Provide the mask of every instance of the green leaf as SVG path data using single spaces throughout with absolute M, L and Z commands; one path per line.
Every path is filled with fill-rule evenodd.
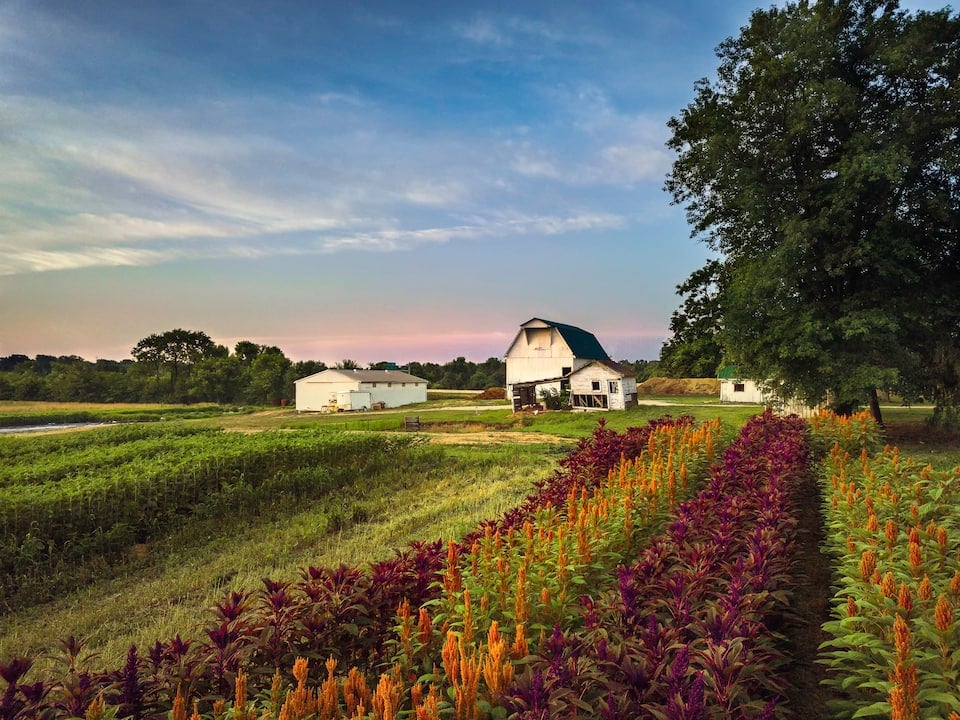
M 893 709 L 888 701 L 880 701 L 859 709 L 850 718 L 854 718 L 880 716 L 885 716 L 889 717 Z

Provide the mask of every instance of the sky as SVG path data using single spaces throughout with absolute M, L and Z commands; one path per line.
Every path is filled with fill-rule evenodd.
M 592 331 L 614 359 L 657 359 L 679 300 L 675 287 L 710 257 L 662 186 L 671 166 L 667 122 L 693 100 L 694 82 L 716 71 L 715 46 L 744 27 L 757 3 L 742 0 L 467 2 L 180 0 L 0 0 L 0 356 L 49 354 L 123 360 L 142 337 L 177 328 L 200 331 L 231 349 L 240 339 L 279 347 L 291 360 L 427 362 L 502 357 L 522 323 L 536 316 Z M 917 1 L 900 3 L 908 10 L 941 5 Z

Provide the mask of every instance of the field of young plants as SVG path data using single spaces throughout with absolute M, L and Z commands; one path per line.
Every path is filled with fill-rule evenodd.
M 955 609 L 960 601 L 960 539 L 955 519 L 960 470 L 936 471 L 882 446 L 877 428 L 865 417 L 782 418 L 765 411 L 742 425 L 668 417 L 618 431 L 601 422 L 514 506 L 455 539 L 416 541 L 386 560 L 365 564 L 305 565 L 298 579 L 264 579 L 259 590 L 225 592 L 203 630 L 130 647 L 124 663 L 98 665 L 66 628 L 58 666 L 19 654 L 0 658 L 0 718 L 136 717 L 290 720 L 297 718 L 650 718 L 661 720 L 730 718 L 867 717 L 960 719 L 956 675 L 960 652 Z M 4 543 L 35 562 L 3 566 L 10 587 L 96 553 L 119 553 L 167 527 L 244 502 L 263 502 L 260 492 L 317 498 L 377 465 L 424 451 L 413 435 L 328 433 L 305 430 L 246 435 L 184 428 L 116 429 L 115 442 L 84 450 L 81 437 L 21 445 L 34 454 L 28 462 L 0 444 L 9 473 L 0 482 L 19 501 L 3 505 Z M 797 633 L 820 629 L 799 614 L 799 556 L 812 535 L 801 523 L 812 497 L 823 509 L 823 551 L 832 565 L 833 585 L 821 590 L 832 598 L 817 666 L 825 677 L 826 708 L 798 702 L 798 677 L 815 677 L 798 650 Z M 89 518 L 99 517 L 103 546 L 79 546 L 90 541 Z M 147 492 L 156 512 L 148 519 L 136 509 Z M 35 532 L 47 554 L 24 552 Z M 113 477 L 88 488 L 80 477 Z M 130 467 L 117 476 L 90 468 Z M 231 455 L 232 442 L 251 444 Z
M 37 601 L 75 585 L 85 577 L 84 569 L 123 560 L 139 544 L 149 543 L 188 523 L 256 510 L 274 504 L 324 498 L 349 479 L 373 472 L 376 468 L 396 461 L 418 441 L 413 436 L 333 433 L 308 430 L 243 434 L 180 424 L 149 424 L 118 425 L 90 432 L 24 438 L 0 437 L 0 608 L 8 610 Z M 348 522 L 356 518 L 331 517 L 330 522 Z

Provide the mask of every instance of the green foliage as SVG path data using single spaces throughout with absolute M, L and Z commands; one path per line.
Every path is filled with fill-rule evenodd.
M 18 588 L 28 587 L 33 602 L 44 589 L 42 578 L 97 556 L 108 561 L 122 556 L 133 544 L 151 541 L 186 523 L 243 511 L 252 512 L 283 497 L 314 497 L 328 492 L 349 477 L 361 475 L 395 459 L 395 455 L 418 440 L 414 437 L 308 431 L 244 434 L 166 424 L 156 427 L 124 427 L 93 430 L 81 434 L 41 438 L 0 437 L 0 489 L 0 579 L 6 604 L 22 602 Z
M 658 370 L 666 377 L 683 378 L 715 377 L 723 359 L 719 338 L 722 314 L 720 306 L 719 286 L 723 265 L 716 260 L 711 260 L 705 267 L 696 271 L 683 283 L 677 287 L 677 293 L 686 296 L 681 309 L 672 314 L 670 322 L 671 338 L 662 346 Z
M 547 388 L 539 390 L 539 396 L 541 401 L 546 408 L 550 410 L 567 410 L 571 409 L 570 391 L 565 389 Z
M 960 194 L 956 193 L 960 154 L 955 105 L 960 89 L 960 20 L 948 10 L 907 14 L 894 1 L 848 0 L 835 2 L 797 3 L 755 11 L 739 36 L 720 45 L 717 80 L 697 83 L 695 101 L 669 122 L 677 158 L 666 184 L 677 203 L 685 204 L 691 225 L 720 256 L 719 304 L 722 309 L 721 341 L 727 358 L 752 377 L 770 380 L 782 394 L 816 402 L 830 394 L 837 402 L 874 400 L 876 388 L 908 383 L 947 407 L 960 401 L 960 334 L 956 321 L 960 306 L 954 283 L 960 264 Z

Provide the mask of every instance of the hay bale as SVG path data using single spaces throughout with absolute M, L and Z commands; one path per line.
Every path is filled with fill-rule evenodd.
M 719 395 L 719 381 L 715 378 L 676 378 L 652 377 L 638 385 L 638 393 L 644 395 Z

